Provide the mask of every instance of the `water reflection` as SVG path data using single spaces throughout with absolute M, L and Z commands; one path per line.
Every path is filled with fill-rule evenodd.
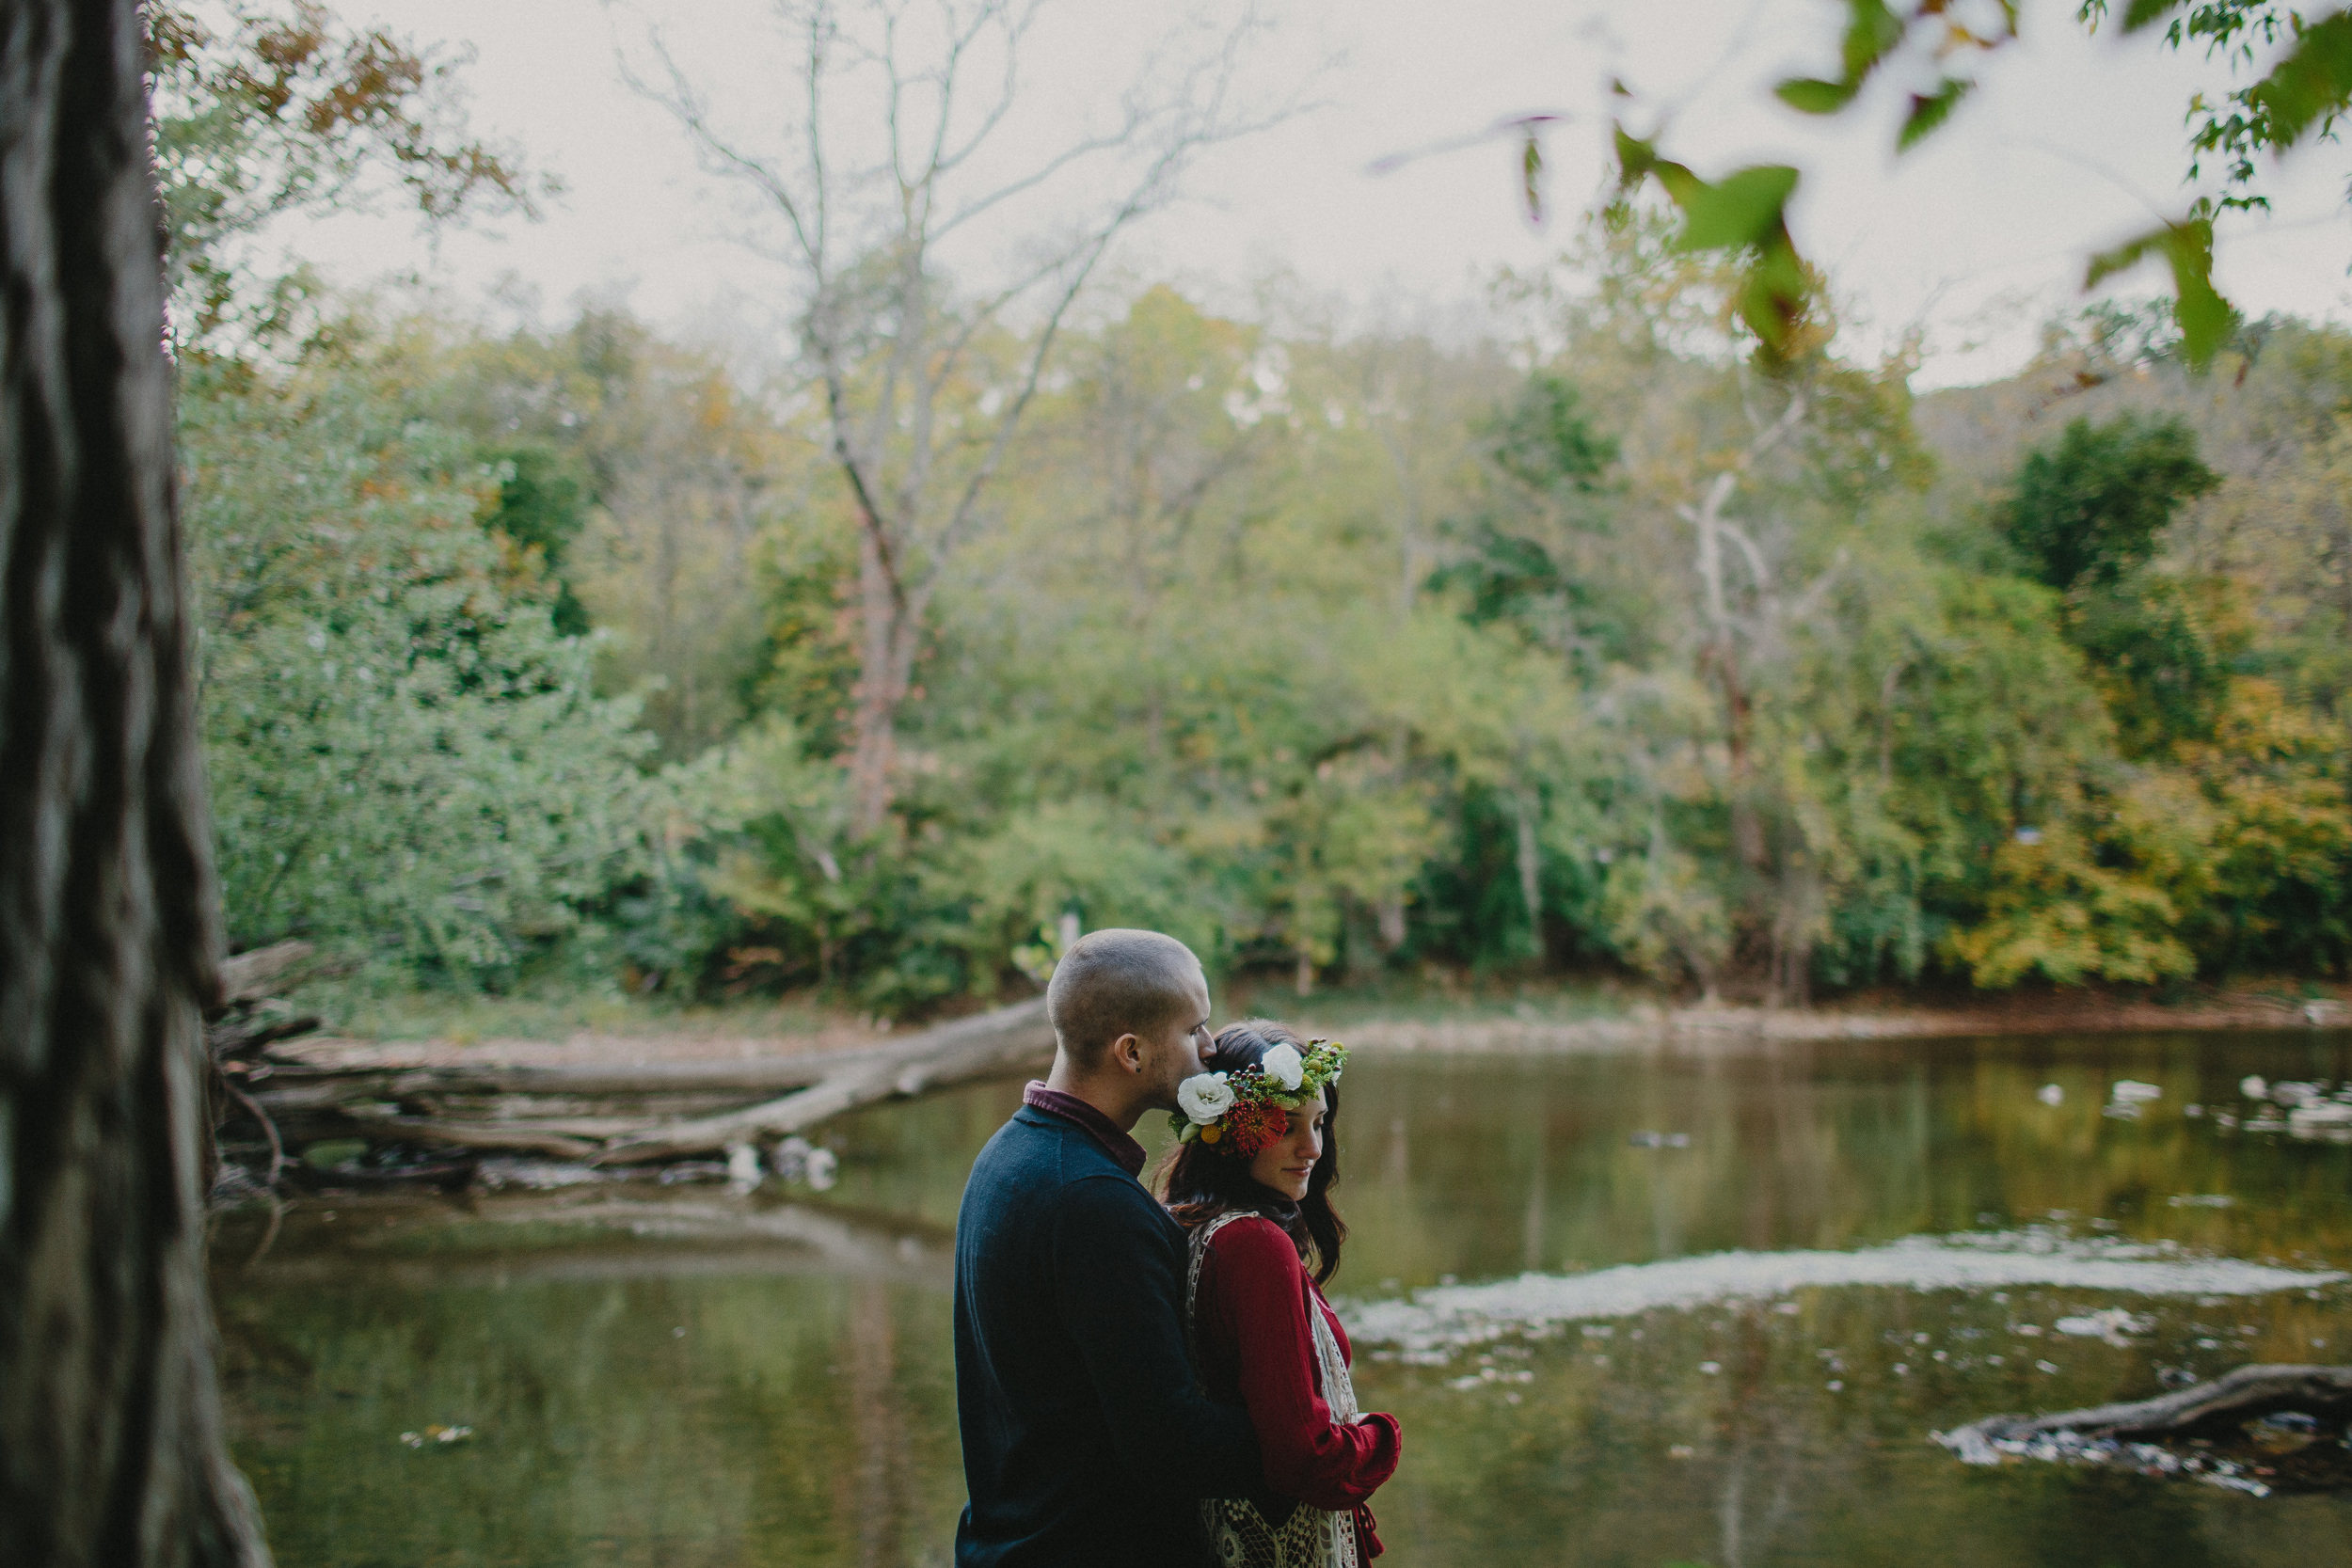
M 2146 1563 L 2344 1562 L 2352 1506 L 2338 1497 L 2246 1498 L 2128 1476 L 1959 1466 L 1925 1436 L 1993 1411 L 2090 1403 L 2253 1360 L 2352 1360 L 2352 1297 L 2344 1287 L 2253 1274 L 2170 1277 L 2164 1295 L 2100 1290 L 2077 1264 L 2174 1268 L 2215 1257 L 2301 1274 L 2352 1265 L 2352 1148 L 2246 1131 L 2188 1105 L 2241 1111 L 2241 1079 L 2328 1083 L 2352 1076 L 2352 1036 L 2304 1034 L 1985 1041 L 1569 1058 L 1365 1058 L 1350 1069 L 1343 1140 L 1352 1240 L 1341 1288 L 1388 1346 L 1366 1343 L 1364 1397 L 1406 1419 L 1408 1458 L 1379 1507 L 1399 1563 Z M 954 1440 L 946 1245 L 969 1158 L 1017 1101 L 1017 1085 L 993 1085 L 860 1118 L 834 1132 L 840 1180 L 822 1201 L 633 1186 L 478 1198 L 345 1200 L 298 1211 L 261 1263 L 238 1268 L 258 1233 L 224 1231 L 220 1285 L 235 1432 L 283 1564 L 944 1563 L 961 1491 Z M 1738 1249 L 1777 1257 L 1758 1289 L 1661 1288 L 1722 1271 L 1703 1258 Z M 1962 1273 L 1920 1273 L 1916 1237 L 2009 1237 L 1945 1247 Z M 474 1428 L 467 1443 L 412 1451 L 397 1436 L 434 1422 Z M 1986 1274 L 2022 1234 L 2049 1241 L 2043 1266 Z M 2124 1078 L 2158 1088 L 2134 1120 L 2101 1114 Z M 1543 1310 L 1503 1309 L 1500 1283 L 1533 1272 Z M 2058 1327 L 2122 1305 L 2133 1317 L 2110 1334 Z M 1471 1310 L 1478 1334 L 1438 1332 Z

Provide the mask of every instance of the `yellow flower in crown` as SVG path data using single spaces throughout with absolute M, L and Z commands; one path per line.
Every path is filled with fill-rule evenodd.
M 1203 1072 L 1184 1080 L 1178 1088 L 1179 1111 L 1171 1113 L 1171 1125 L 1182 1142 L 1198 1141 L 1243 1158 L 1250 1158 L 1283 1136 L 1289 1113 L 1302 1108 L 1340 1078 L 1348 1051 L 1337 1040 L 1317 1039 L 1308 1042 L 1304 1052 L 1284 1042 L 1265 1052 L 1258 1065 L 1231 1071 Z

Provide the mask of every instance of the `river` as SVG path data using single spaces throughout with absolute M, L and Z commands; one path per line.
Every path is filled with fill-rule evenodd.
M 2352 1087 L 2352 1032 L 2296 1031 L 1713 1047 L 1588 1055 L 1359 1055 L 1343 1084 L 1341 1205 L 1353 1232 L 1334 1292 L 1357 1328 L 1359 1398 L 1403 1419 L 1406 1458 L 1374 1506 L 1398 1565 L 2059 1565 L 2352 1564 L 2352 1496 L 2249 1492 L 2089 1465 L 1961 1465 L 1929 1436 L 1985 1415 L 2138 1398 L 2250 1361 L 2352 1363 L 2352 1143 L 2243 1093 L 2245 1079 Z M 953 1213 L 972 1154 L 1018 1101 L 1019 1085 L 989 1085 L 845 1120 L 826 1132 L 841 1164 L 831 1191 L 633 1183 L 473 1195 L 305 1199 L 259 1256 L 261 1220 L 240 1216 L 218 1233 L 215 1265 L 232 1436 L 285 1568 L 946 1564 L 962 1493 L 953 1411 L 949 1289 Z

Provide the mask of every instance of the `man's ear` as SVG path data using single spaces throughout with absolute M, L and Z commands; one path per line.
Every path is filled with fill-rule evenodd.
M 1125 1033 L 1115 1038 L 1107 1048 L 1107 1058 L 1132 1075 L 1140 1073 L 1142 1068 L 1143 1043 L 1139 1037 L 1133 1033 Z

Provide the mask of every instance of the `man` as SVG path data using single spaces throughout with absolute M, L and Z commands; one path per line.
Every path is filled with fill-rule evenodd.
M 959 1417 L 970 1501 L 957 1530 L 959 1568 L 1197 1568 L 1208 1560 L 1195 1502 L 1203 1496 L 1248 1496 L 1264 1487 L 1258 1444 L 1244 1410 L 1214 1404 L 1198 1392 L 1182 1329 L 1186 1257 L 1184 1235 L 1138 1181 L 1146 1151 L 1128 1134 L 1145 1109 L 1175 1109 L 1177 1085 L 1198 1071 L 1211 1004 L 1200 962 L 1184 944 L 1156 932 L 1108 928 L 1082 937 L 1059 961 L 1047 991 L 1057 1053 L 1048 1080 L 1028 1085 L 1024 1105 L 979 1153 L 958 1216 L 955 1316 Z

